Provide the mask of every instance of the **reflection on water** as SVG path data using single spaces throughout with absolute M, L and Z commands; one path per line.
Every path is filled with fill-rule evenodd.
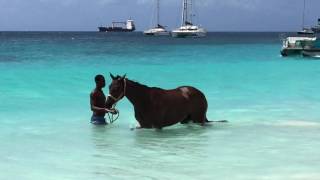
M 195 145 L 205 145 L 209 137 L 212 136 L 212 131 L 218 131 L 224 128 L 227 128 L 227 126 L 215 125 L 201 126 L 193 124 L 185 125 L 177 125 L 170 127 L 165 128 L 161 130 L 153 129 L 136 129 L 132 130 L 124 128 L 119 130 L 117 125 L 113 125 L 101 126 L 92 126 L 91 131 L 91 138 L 93 142 L 97 149 L 102 150 L 105 148 L 121 146 L 123 145 L 116 142 L 119 140 L 124 140 L 131 145 L 138 148 L 155 149 L 158 147 L 166 147 L 171 148 L 180 147 L 187 143 L 188 147 L 191 143 Z
M 220 131 L 228 127 L 224 126 L 214 126 L 214 125 L 202 127 L 198 125 L 178 125 L 160 130 L 150 129 L 138 129 L 132 130 L 115 125 L 110 125 L 106 126 L 93 126 L 91 129 L 91 140 L 95 149 L 92 154 L 95 164 L 92 173 L 100 176 L 117 178 L 136 177 L 144 177 L 150 179 L 158 176 L 164 178 L 170 177 L 170 173 L 163 174 L 157 169 L 167 169 L 165 170 L 175 169 L 178 171 L 172 174 L 181 172 L 180 166 L 185 166 L 191 169 L 196 161 L 202 161 L 210 156 L 209 151 L 211 147 L 210 138 L 212 131 Z M 113 173 L 105 174 L 105 169 L 112 170 Z M 145 174 L 143 169 L 147 169 L 150 174 Z M 126 171 L 126 175 L 122 173 Z
M 317 154 L 310 145 L 320 144 L 316 142 L 315 132 L 318 131 L 318 127 L 310 126 L 310 130 L 302 132 L 307 127 L 303 126 L 276 126 L 276 122 L 258 122 L 254 124 L 246 122 L 232 122 L 230 123 L 219 123 L 209 126 L 203 127 L 196 125 L 176 125 L 162 130 L 146 129 L 137 129 L 133 131 L 121 124 L 102 127 L 92 127 L 91 132 L 91 138 L 94 148 L 92 152 L 92 174 L 99 177 L 121 179 L 126 178 L 169 179 L 173 177 L 178 177 L 186 179 L 209 179 L 213 177 L 233 177 L 236 179 L 237 175 L 259 179 L 264 176 L 264 172 L 274 172 L 279 174 L 279 178 L 290 175 L 283 169 L 283 161 L 287 161 L 291 163 L 291 168 L 297 176 L 302 172 L 297 169 L 301 160 L 306 159 L 307 154 Z M 308 168 L 309 172 L 315 172 L 315 169 L 320 164 L 315 164 L 315 168 Z M 314 177 L 312 175 L 303 177 Z M 267 177 L 278 178 L 272 176 Z

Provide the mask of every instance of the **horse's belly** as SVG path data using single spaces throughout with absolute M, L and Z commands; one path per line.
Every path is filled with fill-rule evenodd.
M 168 112 L 167 113 L 164 118 L 162 122 L 162 123 L 164 126 L 168 126 L 173 125 L 182 121 L 186 119 L 189 115 L 187 109 L 186 110 L 187 106 L 185 109 L 181 110 L 175 110 Z
M 171 121 L 165 121 L 162 123 L 162 127 L 166 127 L 174 125 L 180 122 L 179 120 L 179 122 Z

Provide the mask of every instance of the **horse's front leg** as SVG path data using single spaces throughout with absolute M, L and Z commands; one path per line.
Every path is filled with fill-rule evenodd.
M 162 124 L 161 124 L 155 123 L 157 124 L 154 124 L 152 128 L 154 128 L 160 130 L 163 128 Z
M 152 124 L 153 128 L 161 130 L 164 126 L 164 113 L 160 113 L 155 111 L 149 118 L 150 118 L 151 121 L 152 119 Z
M 152 128 L 152 124 L 149 123 L 146 118 L 145 115 L 144 115 L 137 110 L 135 110 L 135 117 L 138 122 L 140 127 L 138 128 L 150 128 L 148 129 Z

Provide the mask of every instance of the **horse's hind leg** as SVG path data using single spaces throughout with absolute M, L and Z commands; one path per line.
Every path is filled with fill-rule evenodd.
M 195 114 L 191 115 L 191 119 L 192 119 L 194 123 L 197 123 L 203 126 L 204 124 L 205 126 L 206 120 L 207 119 L 205 113 L 193 113 Z
M 185 119 L 180 122 L 182 124 L 187 124 L 191 121 L 190 116 L 189 114 Z

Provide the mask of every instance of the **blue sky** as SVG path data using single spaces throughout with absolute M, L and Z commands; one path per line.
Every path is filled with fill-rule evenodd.
M 154 6 L 154 0 L 0 0 L 0 31 L 8 31 L 12 30 L 23 31 L 30 31 L 34 30 L 39 31 L 96 31 L 98 25 L 103 25 L 110 24 L 112 20 L 125 20 L 130 17 L 134 18 L 138 30 L 144 30 L 151 26 Z M 295 31 L 300 29 L 302 21 L 303 0 L 194 0 L 196 5 L 196 21 L 210 31 Z M 176 28 L 180 24 L 181 4 L 181 0 L 161 0 L 161 22 L 170 29 Z M 320 0 L 307 0 L 305 21 L 307 26 L 315 25 L 317 18 L 320 18 L 320 11 L 318 10 L 320 6 Z

